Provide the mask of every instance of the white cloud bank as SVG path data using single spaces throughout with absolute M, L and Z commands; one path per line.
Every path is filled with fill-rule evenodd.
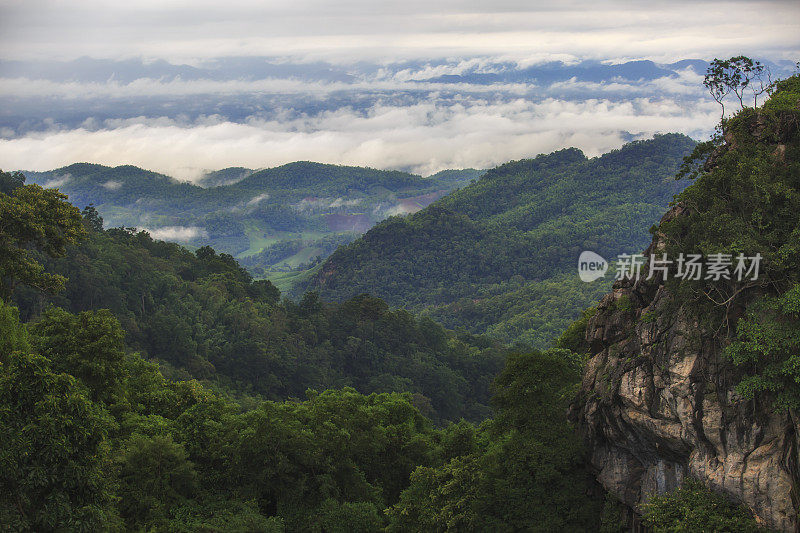
M 64 174 L 55 177 L 47 181 L 43 184 L 44 188 L 58 188 L 64 185 L 70 181 L 72 177 L 70 174 Z
M 160 240 L 182 242 L 187 242 L 199 237 L 207 238 L 208 234 L 203 228 L 192 226 L 168 226 L 155 229 L 140 228 L 150 234 L 153 239 Z
M 689 68 L 676 71 L 677 76 L 666 76 L 653 80 L 636 82 L 616 80 L 600 82 L 579 81 L 575 78 L 542 86 L 529 82 L 479 84 L 462 82 L 455 84 L 443 82 L 415 81 L 411 78 L 423 80 L 430 79 L 449 69 L 451 65 L 432 67 L 426 65 L 417 70 L 406 69 L 391 74 L 383 70 L 375 76 L 350 82 L 305 81 L 291 78 L 270 78 L 251 80 L 169 79 L 140 78 L 128 83 L 121 83 L 112 79 L 104 82 L 57 81 L 19 77 L 0 77 L 0 97 L 22 98 L 43 97 L 57 98 L 66 101 L 116 98 L 133 99 L 152 97 L 178 97 L 212 95 L 216 96 L 273 94 L 326 97 L 334 93 L 347 93 L 415 91 L 433 93 L 454 92 L 471 95 L 491 95 L 500 94 L 522 96 L 556 94 L 579 95 L 590 91 L 597 95 L 607 93 L 653 95 L 662 94 L 696 96 L 702 92 L 703 75 Z
M 119 181 L 113 180 L 109 180 L 101 184 L 102 187 L 110 191 L 114 191 L 118 190 L 122 187 L 123 183 Z
M 672 99 L 633 98 L 622 102 L 599 99 L 568 101 L 549 98 L 537 103 L 521 98 L 502 103 L 474 99 L 453 103 L 424 101 L 409 106 L 375 105 L 365 113 L 348 108 L 287 120 L 250 119 L 240 124 L 212 116 L 189 124 L 166 118 L 114 119 L 100 129 L 55 130 L 0 140 L 0 159 L 6 169 L 51 170 L 80 160 L 110 165 L 131 164 L 186 180 L 196 180 L 207 169 L 235 166 L 263 168 L 300 160 L 371 166 L 377 168 L 404 168 L 425 175 L 447 168 L 487 168 L 503 162 L 571 146 L 579 147 L 592 157 L 624 144 L 626 137 L 645 138 L 655 133 L 679 132 L 698 137 L 707 135 L 719 118 L 715 102 L 677 102 Z
M 257 195 L 247 202 L 247 207 L 251 207 L 255 206 L 261 202 L 265 200 L 270 198 L 270 195 L 267 193 L 262 193 L 264 194 Z

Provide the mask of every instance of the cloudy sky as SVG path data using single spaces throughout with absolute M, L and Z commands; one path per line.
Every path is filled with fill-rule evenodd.
M 226 166 L 261 168 L 299 159 L 405 169 L 425 174 L 452 167 L 484 167 L 568 146 L 577 146 L 592 156 L 657 132 L 679 131 L 700 138 L 708 135 L 719 117 L 719 109 L 702 91 L 703 60 L 744 54 L 760 59 L 780 75 L 788 75 L 800 56 L 800 4 L 794 1 L 670 2 L 403 1 L 382 3 L 371 0 L 264 2 L 185 0 L 178 1 L 0 0 L 0 169 L 48 170 L 78 161 L 137 165 L 187 180 Z

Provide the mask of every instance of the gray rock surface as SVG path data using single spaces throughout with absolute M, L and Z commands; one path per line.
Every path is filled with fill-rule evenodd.
M 699 479 L 708 486 L 749 507 L 763 526 L 783 531 L 798 531 L 798 422 L 791 413 L 775 413 L 767 406 L 739 398 L 734 390 L 735 370 L 723 355 L 724 340 L 715 340 L 713 328 L 703 326 L 688 305 L 677 300 L 661 282 L 620 280 L 601 302 L 585 333 L 591 347 L 591 357 L 586 366 L 579 398 L 573 405 L 571 416 L 587 439 L 593 468 L 601 484 L 634 511 L 652 495 L 675 489 L 687 475 Z M 665 217 L 680 216 L 681 207 L 674 207 Z M 662 248 L 657 237 L 646 253 Z

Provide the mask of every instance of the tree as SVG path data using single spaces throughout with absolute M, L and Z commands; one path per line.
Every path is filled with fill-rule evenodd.
M 94 206 L 94 204 L 90 204 L 86 206 L 82 212 L 82 216 L 85 224 L 87 228 L 95 232 L 103 230 L 103 218 L 99 214 L 97 210 Z
M 113 401 L 118 391 L 122 375 L 123 359 L 125 354 L 123 339 L 124 334 L 118 321 L 108 310 L 88 311 L 73 315 L 59 308 L 51 308 L 45 312 L 41 320 L 32 327 L 33 343 L 39 353 L 50 359 L 54 370 L 71 374 L 76 377 L 89 389 L 91 399 L 109 404 Z
M 322 310 L 323 306 L 320 300 L 319 295 L 316 291 L 310 291 L 305 293 L 299 303 L 299 309 L 303 317 L 307 317 L 318 313 Z
M 318 511 L 318 518 L 321 530 L 330 533 L 369 533 L 382 530 L 383 520 L 378 510 L 372 502 L 348 502 L 340 503 L 333 499 L 328 499 L 321 504 Z
M 120 509 L 128 524 L 149 525 L 168 518 L 171 509 L 185 503 L 193 494 L 197 488 L 197 474 L 183 447 L 168 436 L 145 437 L 140 435 L 134 435 L 127 444 L 124 450 L 118 459 L 121 503 Z
M 745 56 L 736 56 L 726 60 L 714 59 L 708 68 L 703 84 L 709 91 L 711 95 L 722 107 L 722 118 L 724 118 L 725 110 L 724 99 L 733 92 L 742 108 L 746 107 L 744 101 L 746 90 L 749 88 L 753 95 L 753 107 L 757 107 L 758 97 L 770 91 L 772 86 L 769 69 L 764 66 L 759 62 Z
M 213 260 L 216 256 L 215 250 L 211 247 L 206 245 L 201 247 L 197 249 L 195 253 L 198 258 L 202 260 L 207 261 Z
M 45 273 L 43 267 L 31 254 L 31 248 L 38 249 L 53 257 L 63 256 L 68 245 L 77 243 L 86 233 L 79 210 L 66 201 L 67 196 L 55 190 L 46 190 L 36 185 L 29 185 L 16 187 L 11 194 L 0 193 L 0 297 L 9 298 L 16 283 L 21 282 L 47 292 L 55 292 L 63 288 L 65 280 L 62 276 Z
M 57 530 L 94 531 L 115 529 L 119 522 L 111 502 L 111 478 L 107 474 L 107 448 L 104 441 L 114 423 L 106 411 L 87 399 L 72 376 L 52 372 L 49 363 L 44 357 L 15 351 L 6 364 L 0 366 L 0 523 L 10 530 L 53 531 Z
M 28 333 L 26 327 L 19 322 L 19 309 L 9 305 L 0 300 L 0 365 L 6 362 L 11 353 L 15 351 L 21 351 L 25 352 L 29 351 Z
M 773 407 L 776 411 L 800 409 L 800 326 L 800 284 L 796 284 L 780 296 L 765 296 L 752 303 L 748 308 L 745 316 L 740 319 L 736 327 L 737 336 L 725 350 L 726 355 L 732 359 L 735 364 L 743 369 L 745 374 L 736 390 L 747 400 L 765 393 L 771 395 Z
M 21 172 L 17 171 L 11 173 L 7 173 L 0 170 L 0 193 L 9 195 L 17 188 L 23 186 L 25 181 L 25 177 Z

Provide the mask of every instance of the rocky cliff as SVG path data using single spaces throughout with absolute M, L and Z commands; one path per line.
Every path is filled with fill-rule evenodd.
M 722 123 L 721 134 L 689 161 L 699 162 L 695 183 L 678 196 L 679 202 L 664 216 L 645 255 L 675 253 L 759 253 L 764 256 L 762 277 L 748 284 L 735 281 L 619 280 L 601 301 L 584 331 L 590 354 L 578 399 L 573 403 L 571 415 L 586 439 L 598 481 L 635 512 L 653 495 L 673 490 L 688 476 L 748 507 L 763 526 L 783 531 L 800 531 L 798 512 L 800 501 L 799 441 L 800 419 L 800 302 L 777 309 L 778 315 L 761 314 L 759 304 L 800 285 L 800 75 L 779 82 L 769 100 L 759 109 L 748 108 Z M 737 353 L 743 333 L 748 343 L 748 362 L 734 361 L 725 352 L 730 342 L 738 343 L 730 353 Z M 747 397 L 737 394 L 737 386 L 744 378 L 756 387 L 740 389 Z M 743 316 L 750 329 L 736 333 Z M 787 402 L 777 402 L 781 396 L 792 398 Z
M 651 496 L 674 489 L 688 475 L 750 507 L 759 522 L 770 528 L 786 531 L 798 531 L 798 419 L 786 412 L 778 414 L 757 401 L 743 401 L 734 390 L 736 371 L 721 351 L 726 340 L 720 339 L 719 328 L 703 323 L 692 307 L 678 300 L 662 282 L 623 280 L 616 282 L 611 293 L 602 299 L 585 332 L 592 354 L 584 373 L 580 398 L 574 405 L 572 416 L 587 439 L 591 453 L 591 463 L 602 486 L 634 510 Z M 644 255 L 664 248 L 659 234 Z M 679 205 L 666 214 L 664 221 L 683 214 Z M 733 309 L 732 314 L 741 313 L 741 309 Z

